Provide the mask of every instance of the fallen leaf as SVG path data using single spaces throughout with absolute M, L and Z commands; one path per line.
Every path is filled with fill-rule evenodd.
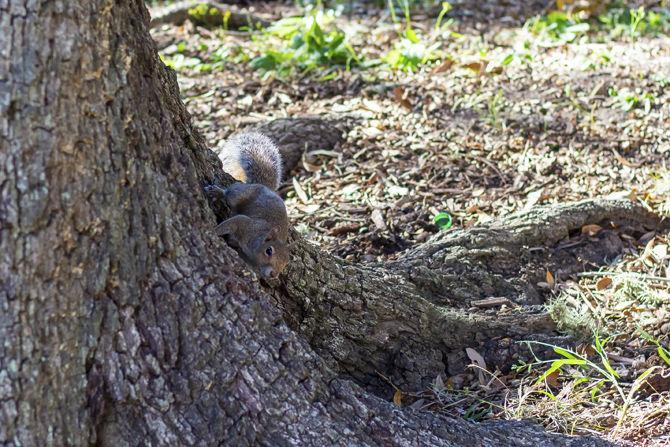
M 312 214 L 317 211 L 318 211 L 321 205 L 319 204 L 311 204 L 300 208 L 301 211 L 307 214 Z
M 369 126 L 361 130 L 365 135 L 370 137 L 374 137 L 378 136 L 382 134 L 382 131 L 378 128 L 373 126 Z
M 395 101 L 402 105 L 405 109 L 410 110 L 412 109 L 412 106 L 408 99 L 405 96 L 405 90 L 401 87 L 397 87 L 393 89 L 393 94 Z
M 551 287 L 553 287 L 555 284 L 554 276 L 553 275 L 550 271 L 546 271 L 546 283 Z
M 296 178 L 297 177 L 293 177 L 292 181 L 294 188 L 295 191 L 297 195 L 304 204 L 308 204 L 309 200 L 308 196 L 300 185 Z
M 443 380 L 441 374 L 438 374 L 435 379 L 433 384 L 433 388 L 437 391 L 439 392 L 444 390 L 445 389 L 445 385 Z
M 642 260 L 646 260 L 650 258 L 655 261 L 655 257 L 653 255 L 653 250 L 656 242 L 656 238 L 652 238 L 646 243 L 645 248 L 641 257 Z
M 652 255 L 658 262 L 662 262 L 666 259 L 668 258 L 668 246 L 664 244 L 659 244 L 655 246 L 654 246 L 652 250 Z
M 596 283 L 596 289 L 600 291 L 606 289 L 610 287 L 612 283 L 612 278 L 610 277 L 601 277 Z
M 330 235 L 335 236 L 352 232 L 358 231 L 361 225 L 357 223 L 345 223 L 332 228 L 329 232 Z
M 550 386 L 554 388 L 556 388 L 560 385 L 558 379 L 560 375 L 560 372 L 561 371 L 557 370 L 552 372 L 552 373 L 545 377 L 545 382 Z
M 396 406 L 401 407 L 402 405 L 402 392 L 398 389 L 396 389 L 396 390 L 393 397 L 393 401 Z
M 378 102 L 373 100 L 363 99 L 362 104 L 363 107 L 372 112 L 377 113 L 383 113 L 384 109 Z
M 602 227 L 596 224 L 588 224 L 581 227 L 581 233 L 589 236 L 594 236 L 599 233 L 602 229 Z
M 481 74 L 484 72 L 486 65 L 483 61 L 471 61 L 473 62 L 464 63 L 463 66 L 479 74 Z
M 371 214 L 371 218 L 376 227 L 380 230 L 383 231 L 387 229 L 387 226 L 384 220 L 384 218 L 382 212 L 378 209 L 374 209 Z
M 577 346 L 576 350 L 579 354 L 588 356 L 592 356 L 596 354 L 596 349 L 595 351 L 594 347 L 590 344 L 583 343 Z
M 542 196 L 543 192 L 543 188 L 542 188 L 528 194 L 526 203 L 524 206 L 522 211 L 528 211 L 535 205 L 539 202 Z
M 392 185 L 387 188 L 387 192 L 392 196 L 404 196 L 408 194 L 409 193 L 409 189 L 408 188 L 395 185 Z
M 503 67 L 499 65 L 495 66 L 491 66 L 493 67 L 487 66 L 486 72 L 490 74 L 501 74 L 503 71 Z
M 486 362 L 482 356 L 478 352 L 473 349 L 468 347 L 466 349 L 466 353 L 468 357 L 477 367 L 478 378 L 481 385 L 485 385 L 486 383 L 484 375 L 484 371 L 487 370 Z
M 421 408 L 425 403 L 425 399 L 421 398 L 423 399 L 419 399 L 410 405 L 410 408 L 417 410 L 421 409 Z
M 448 71 L 454 64 L 454 61 L 451 59 L 446 59 L 439 65 L 434 68 L 431 72 L 431 74 L 437 74 Z

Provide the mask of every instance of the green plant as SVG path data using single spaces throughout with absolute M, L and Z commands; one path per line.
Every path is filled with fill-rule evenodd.
M 609 96 L 617 99 L 617 105 L 625 111 L 630 111 L 636 108 L 642 108 L 645 113 L 649 113 L 655 102 L 655 98 L 654 95 L 648 92 L 642 92 L 638 90 L 634 91 L 627 89 L 623 89 L 619 90 L 614 87 L 609 87 L 608 92 Z
M 401 36 L 400 40 L 395 43 L 393 49 L 382 59 L 392 68 L 412 72 L 417 71 L 420 67 L 428 62 L 438 60 L 441 55 L 436 51 L 439 47 L 439 43 L 433 43 L 431 44 L 424 39 L 419 37 L 410 27 Z
M 598 18 L 606 30 L 609 30 L 612 35 L 616 37 L 623 35 L 627 35 L 631 38 L 635 38 L 645 34 L 651 34 L 655 35 L 670 30 L 670 12 L 666 7 L 657 11 L 651 10 L 646 10 L 643 5 L 635 9 L 628 8 L 621 5 L 616 5 L 609 8 L 602 14 Z
M 504 94 L 502 89 L 498 89 L 495 95 L 490 96 L 487 102 L 487 113 L 486 120 L 492 127 L 497 128 L 501 127 L 500 119 L 499 115 L 500 109 L 503 104 L 504 100 Z
M 352 64 L 358 63 L 359 59 L 351 45 L 347 43 L 345 34 L 340 30 L 334 27 L 327 28 L 333 17 L 333 11 L 326 12 L 314 9 L 309 11 L 303 16 L 287 18 L 280 20 L 267 29 L 255 40 L 261 49 L 261 54 L 251 61 L 251 66 L 255 69 L 267 72 L 275 72 L 282 76 L 286 76 L 298 71 L 305 73 L 318 68 L 339 66 L 349 69 Z
M 387 63 L 392 69 L 413 72 L 419 70 L 419 68 L 429 62 L 438 60 L 444 56 L 442 52 L 438 50 L 441 43 L 437 41 L 440 34 L 453 23 L 452 18 L 444 22 L 444 16 L 453 8 L 449 2 L 442 2 L 442 9 L 437 19 L 432 35 L 426 36 L 416 32 L 412 26 L 408 0 L 403 0 L 403 9 L 405 17 L 405 24 L 404 29 L 399 35 L 399 39 L 394 45 L 392 49 L 383 57 L 383 61 Z M 397 24 L 398 20 L 395 14 L 395 7 L 392 0 L 388 0 L 389 6 L 393 21 Z M 456 32 L 451 34 L 457 36 Z
M 187 11 L 190 20 L 197 25 L 210 26 L 223 26 L 226 30 L 231 14 L 230 10 L 222 10 L 215 7 L 211 7 L 205 3 L 201 3 L 194 6 Z
M 545 364 L 549 364 L 549 368 L 536 380 L 536 384 L 544 383 L 553 373 L 558 373 L 569 374 L 573 379 L 577 379 L 579 384 L 587 384 L 587 386 L 592 386 L 597 385 L 599 390 L 602 385 L 602 382 L 609 383 L 617 392 L 624 401 L 626 396 L 619 382 L 620 376 L 612 367 L 605 349 L 606 345 L 610 339 L 601 339 L 597 331 L 594 335 L 594 343 L 592 347 L 598 355 L 600 362 L 597 363 L 578 353 L 572 350 L 545 343 L 533 341 L 526 341 L 527 346 L 532 350 L 531 346 L 534 344 L 552 348 L 552 350 L 562 358 L 550 360 L 541 360 L 537 359 L 532 365 L 537 366 Z M 565 367 L 576 367 L 568 371 Z M 548 389 L 547 392 L 552 393 Z
M 164 64 L 176 71 L 191 70 L 203 72 L 208 72 L 212 70 L 212 65 L 203 62 L 200 58 L 194 57 L 188 57 L 180 53 L 178 53 L 170 56 L 161 54 L 159 55 Z
M 658 339 L 654 338 L 652 335 L 640 328 L 638 328 L 638 332 L 642 338 L 649 342 L 653 344 L 657 347 L 657 353 L 662 360 L 670 367 L 670 351 L 662 346 Z
M 559 11 L 553 11 L 545 16 L 539 16 L 531 19 L 525 24 L 525 28 L 530 32 L 538 37 L 539 41 L 542 45 L 551 45 L 568 43 L 574 41 L 577 37 L 587 33 L 590 29 L 589 23 L 583 22 L 575 15 Z

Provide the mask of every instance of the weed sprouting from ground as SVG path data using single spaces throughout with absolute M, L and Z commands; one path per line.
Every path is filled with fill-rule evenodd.
M 289 76 L 297 71 L 303 73 L 310 72 L 318 68 L 327 70 L 333 67 L 348 69 L 359 61 L 355 51 L 349 43 L 343 31 L 332 25 L 334 15 L 334 11 L 326 11 L 316 8 L 307 11 L 303 16 L 287 18 L 276 22 L 255 39 L 262 54 L 251 61 L 251 67 L 266 72 L 276 71 L 280 76 Z
M 444 17 L 452 8 L 451 4 L 443 1 L 441 11 L 437 17 L 435 26 L 430 36 L 419 32 L 412 27 L 408 1 L 404 0 L 402 4 L 405 17 L 405 25 L 392 49 L 382 58 L 392 69 L 413 72 L 419 70 L 421 66 L 445 57 L 444 51 L 440 51 L 441 43 L 438 37 L 454 22 L 451 20 L 444 21 Z M 394 22 L 399 26 L 399 22 L 395 13 L 395 7 L 393 0 L 389 0 L 389 6 Z
M 595 38 L 599 34 L 607 33 L 610 39 L 617 39 L 621 38 L 634 39 L 647 35 L 652 36 L 668 32 L 670 28 L 670 9 L 663 7 L 652 9 L 647 9 L 643 6 L 632 8 L 621 2 L 613 2 L 606 10 L 598 14 L 595 10 L 584 9 L 571 11 L 559 10 L 551 11 L 546 15 L 534 17 L 527 22 L 525 28 L 535 36 L 539 44 L 543 46 L 556 46 L 572 42 L 581 36 L 588 38 L 591 33 Z
M 559 359 L 537 360 L 525 365 L 527 374 L 517 394 L 509 398 L 505 409 L 509 417 L 521 417 L 533 415 L 538 421 L 555 430 L 568 433 L 609 432 L 610 438 L 635 440 L 642 436 L 661 436 L 670 424 L 670 401 L 668 375 L 670 360 L 667 317 L 670 313 L 670 258 L 668 254 L 669 238 L 651 234 L 641 250 L 630 254 L 616 265 L 599 272 L 581 274 L 582 281 L 566 285 L 550 303 L 549 310 L 561 329 L 582 339 L 588 338 L 592 340 L 573 349 L 551 345 Z M 543 372 L 533 383 L 529 380 L 533 376 L 530 370 L 539 367 Z

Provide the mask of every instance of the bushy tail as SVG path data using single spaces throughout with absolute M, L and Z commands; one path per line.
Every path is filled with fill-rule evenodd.
M 219 155 L 219 157 L 223 164 L 223 169 L 238 180 L 247 183 L 258 183 L 264 185 L 276 191 L 281 182 L 282 162 L 278 148 L 270 138 L 258 132 L 244 132 L 229 137 Z

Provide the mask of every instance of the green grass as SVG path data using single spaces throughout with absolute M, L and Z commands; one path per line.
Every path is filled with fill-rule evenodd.
M 620 4 L 609 8 L 605 13 L 601 14 L 598 18 L 604 29 L 610 31 L 611 36 L 615 38 L 623 36 L 627 36 L 630 38 L 635 38 L 645 35 L 656 35 L 670 31 L 670 10 L 667 8 L 661 8 L 657 10 L 648 10 L 641 6 L 637 8 L 628 8 Z
M 604 12 L 596 17 L 590 17 L 580 13 L 553 11 L 545 15 L 532 18 L 526 23 L 525 28 L 536 37 L 538 43 L 546 46 L 566 44 L 572 42 L 581 37 L 587 38 L 591 35 L 606 32 L 609 39 L 627 38 L 634 39 L 644 36 L 655 36 L 670 31 L 670 9 L 666 7 L 653 9 L 646 9 L 642 6 L 637 8 L 630 8 L 621 2 L 615 2 Z

